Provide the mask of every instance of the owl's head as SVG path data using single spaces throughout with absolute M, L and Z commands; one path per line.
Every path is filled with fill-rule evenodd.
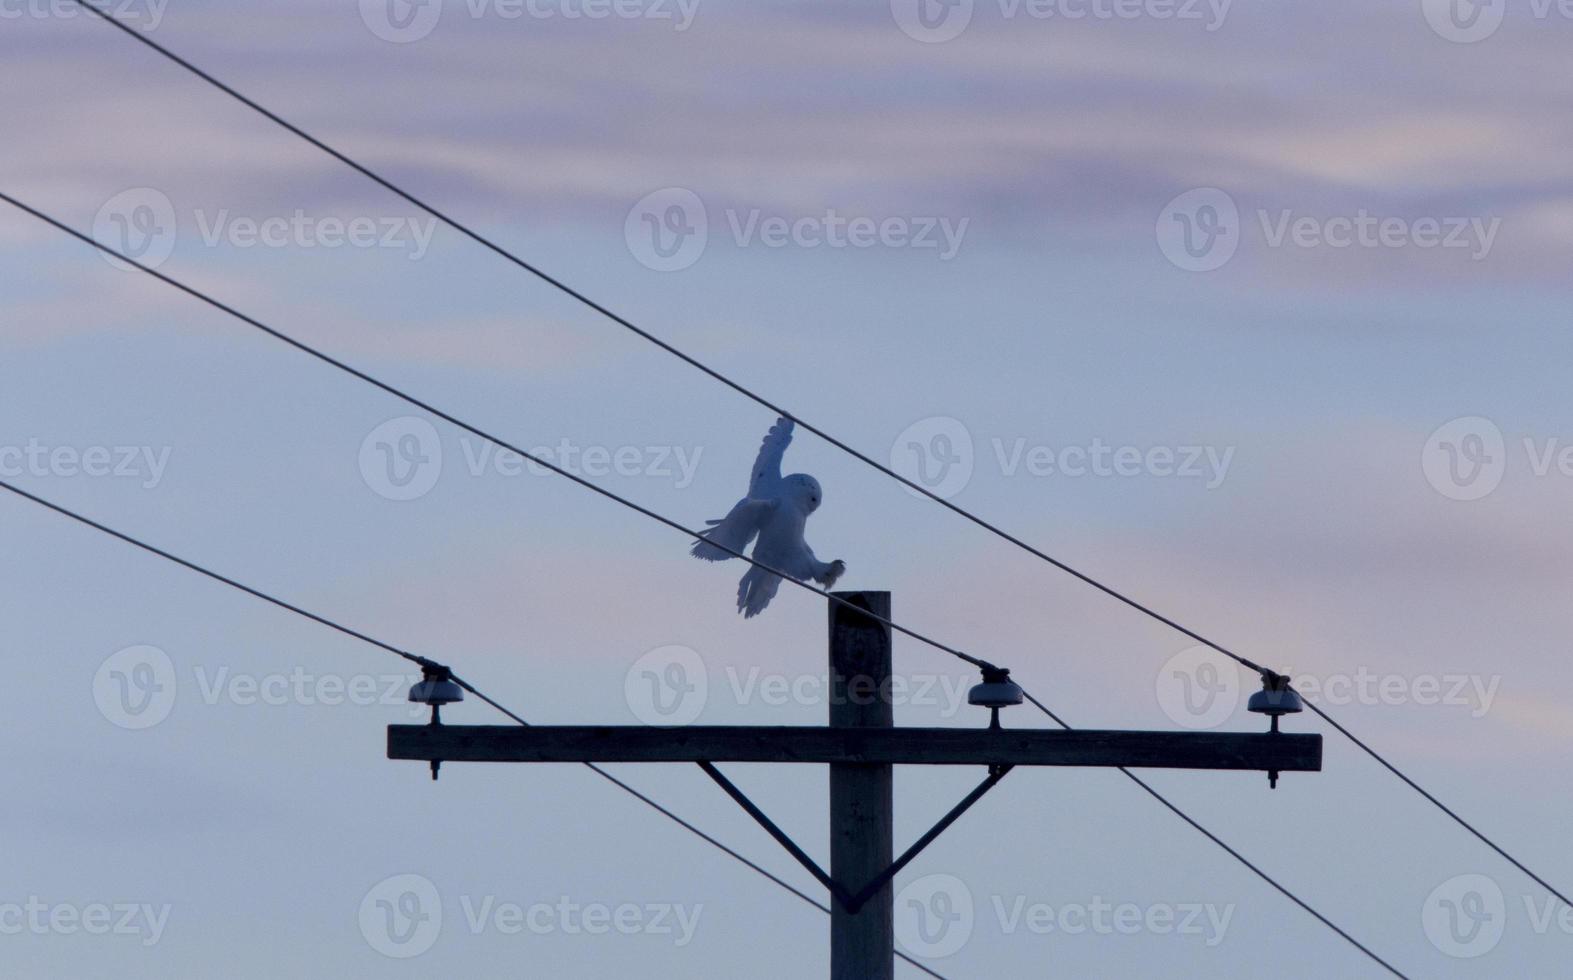
M 815 478 L 806 474 L 793 474 L 785 478 L 784 482 L 788 496 L 801 505 L 807 512 L 811 513 L 817 509 L 822 499 L 822 491 L 819 483 Z

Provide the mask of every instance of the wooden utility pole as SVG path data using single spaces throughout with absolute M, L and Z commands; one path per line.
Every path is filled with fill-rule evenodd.
M 893 769 L 889 763 L 840 762 L 829 765 L 831 849 L 830 878 L 851 892 L 876 879 L 893 861 Z M 829 724 L 831 729 L 893 729 L 894 722 L 891 692 L 892 658 L 891 630 L 886 624 L 834 602 L 829 607 Z M 893 885 L 888 879 L 862 907 L 850 911 L 843 902 L 831 905 L 831 975 L 834 980 L 894 980 Z M 837 594 L 855 607 L 891 621 L 890 592 L 848 592 Z
M 891 980 L 894 974 L 893 883 L 895 876 L 1016 766 L 1103 766 L 1266 771 L 1274 781 L 1280 772 L 1321 770 L 1322 736 L 1279 732 L 1277 715 L 1297 710 L 1278 693 L 1251 708 L 1274 717 L 1268 733 L 1006 729 L 998 726 L 999 708 L 1021 702 L 1022 694 L 1003 669 L 985 664 L 982 683 L 969 693 L 969 703 L 993 710 L 989 728 L 893 728 L 891 602 L 889 592 L 833 592 L 829 620 L 829 727 L 692 726 L 665 728 L 618 726 L 452 726 L 439 723 L 436 708 L 461 699 L 463 693 L 440 664 L 425 666 L 426 679 L 411 692 L 411 700 L 433 705 L 432 724 L 388 726 L 388 758 L 429 762 L 434 778 L 441 762 L 675 762 L 696 763 L 831 894 L 831 980 Z M 831 869 L 825 871 L 715 766 L 721 763 L 828 763 L 830 772 Z M 893 859 L 892 766 L 899 764 L 987 766 L 988 777 L 903 853 Z

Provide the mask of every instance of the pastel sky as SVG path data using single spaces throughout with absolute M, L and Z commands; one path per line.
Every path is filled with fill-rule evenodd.
M 1573 282 L 1573 17 L 1537 0 L 1328 0 L 1315 4 L 1074 0 L 864 4 L 650 0 L 125 1 L 121 19 L 660 337 L 986 518 L 1251 658 L 1292 671 L 1329 711 L 1560 888 L 1573 885 L 1567 840 L 1573 489 L 1566 312 Z M 817 976 L 828 969 L 827 918 L 578 767 L 448 765 L 440 782 L 384 757 L 384 725 L 411 720 L 403 662 L 8 496 L 0 494 L 0 610 L 9 680 L 10 804 L 0 810 L 0 973 L 25 977 Z M 0 478 L 455 669 L 532 722 L 648 722 L 643 670 L 676 655 L 708 681 L 698 723 L 820 724 L 825 602 L 791 587 L 749 622 L 732 609 L 739 565 L 693 562 L 682 537 L 554 476 L 513 468 L 483 444 L 232 320 L 7 206 L 0 212 Z M 0 0 L 0 189 L 110 243 L 149 246 L 162 271 L 525 447 L 544 447 L 597 484 L 695 527 L 735 501 L 772 415 L 455 233 L 64 0 Z M 943 976 L 1145 977 L 1382 976 L 1380 969 L 1112 771 L 1016 771 L 897 880 L 903 949 Z M 998 663 L 1078 727 L 1257 730 L 1247 675 L 1200 660 L 1188 642 L 801 432 L 786 460 L 825 486 L 809 540 L 850 567 L 841 588 L 891 590 L 900 623 Z M 1150 773 L 1154 786 L 1409 976 L 1551 976 L 1573 947 L 1546 894 L 1316 719 L 1285 725 L 1328 735 L 1321 774 Z M 817 885 L 699 773 L 684 767 L 615 767 L 618 775 L 807 892 Z M 820 860 L 828 859 L 823 771 L 734 765 L 733 778 Z M 986 720 L 956 699 L 975 676 L 944 653 L 898 639 L 896 670 L 915 684 L 897 724 L 975 726 Z M 982 773 L 899 771 L 896 840 L 921 835 Z M 375 927 L 404 895 L 414 874 L 441 898 L 440 932 L 415 955 Z M 592 936 L 560 903 L 637 909 L 638 927 Z M 1061 927 L 1100 903 L 1137 909 L 1136 930 Z M 929 929 L 936 889 L 974 913 L 962 932 Z M 70 928 L 98 905 L 129 910 L 126 930 Z M 400 487 L 412 445 L 427 456 L 430 486 Z M 446 712 L 455 724 L 504 721 L 473 699 Z M 317 696 L 353 683 L 376 694 L 338 705 Z M 1200 910 L 1194 929 L 1162 928 L 1163 911 Z M 502 906 L 549 910 L 510 932 Z M 154 716 L 125 698 L 152 675 Z M 1006 724 L 1048 724 L 1023 707 Z

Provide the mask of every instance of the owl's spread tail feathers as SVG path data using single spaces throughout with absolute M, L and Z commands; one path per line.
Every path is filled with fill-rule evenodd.
M 758 533 L 761 519 L 771 508 L 770 502 L 745 498 L 737 503 L 723 520 L 707 520 L 709 527 L 700 533 L 701 540 L 697 541 L 690 552 L 693 557 L 708 561 L 723 561 L 742 553 Z
M 740 580 L 737 597 L 738 610 L 747 618 L 755 616 L 765 608 L 776 594 L 782 577 L 755 565 Z
M 712 542 L 712 537 L 729 547 L 731 543 L 728 535 L 717 535 L 725 523 L 721 520 L 707 520 L 709 527 L 700 533 L 700 538 L 693 546 L 690 553 L 693 557 L 708 561 L 723 561 L 735 556 Z M 741 545 L 733 550 L 741 551 Z

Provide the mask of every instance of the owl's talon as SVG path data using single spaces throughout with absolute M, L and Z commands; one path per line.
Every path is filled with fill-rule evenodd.
M 846 565 L 844 561 L 838 559 L 832 562 L 823 580 L 823 583 L 826 589 L 833 588 L 838 579 L 845 574 L 846 569 Z

